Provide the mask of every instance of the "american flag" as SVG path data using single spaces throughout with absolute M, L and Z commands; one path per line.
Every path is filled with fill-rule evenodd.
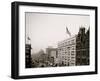
M 27 37 L 28 40 L 31 40 L 30 37 Z
M 66 32 L 70 37 L 71 35 L 71 34 L 66 26 Z

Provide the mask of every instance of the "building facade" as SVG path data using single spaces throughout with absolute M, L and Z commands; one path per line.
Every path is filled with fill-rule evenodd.
M 48 56 L 48 61 L 49 61 L 51 66 L 57 66 L 58 64 L 58 57 L 57 48 L 46 48 L 46 53 Z
M 75 60 L 76 62 L 76 36 L 74 36 L 70 38 L 62 41 L 58 43 L 58 53 L 59 65 L 62 66 L 75 66 L 76 65 Z
M 86 33 L 85 30 L 85 28 L 83 27 L 81 27 L 78 33 L 76 40 L 76 63 L 77 67 L 79 65 L 89 65 L 89 29 Z
M 31 45 L 30 44 L 26 44 L 25 47 L 25 67 L 27 68 L 31 68 L 31 63 L 32 65 L 31 60 Z

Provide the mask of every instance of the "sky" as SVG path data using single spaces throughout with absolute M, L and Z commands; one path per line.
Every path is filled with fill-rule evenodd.
M 57 48 L 57 46 L 58 42 L 66 39 L 70 37 L 66 32 L 66 26 L 71 34 L 71 36 L 73 36 L 77 34 L 78 34 L 79 29 L 81 26 L 86 28 L 87 31 L 90 25 L 90 16 L 88 15 L 82 15 L 66 14 L 58 14 L 42 13 L 37 13 L 31 12 L 33 13 L 27 12 L 25 14 L 26 21 L 25 19 L 26 25 L 26 41 L 28 36 L 31 40 L 30 43 L 31 41 L 32 49 L 32 54 L 36 53 L 40 51 L 42 48 L 45 51 L 46 48 L 50 46 L 56 48 Z

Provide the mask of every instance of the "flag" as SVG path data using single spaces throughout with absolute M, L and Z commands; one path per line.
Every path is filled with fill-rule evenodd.
M 70 37 L 71 35 L 71 34 L 66 26 L 66 32 Z
M 32 40 L 28 37 L 27 38 L 28 40 Z

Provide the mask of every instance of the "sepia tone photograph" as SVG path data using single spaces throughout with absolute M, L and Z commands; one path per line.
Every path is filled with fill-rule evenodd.
M 82 66 L 86 66 L 90 65 L 90 42 L 89 44 L 90 38 L 90 17 L 89 15 L 79 14 L 68 14 L 52 13 L 48 13 L 30 12 L 25 12 L 25 68 L 35 68 L 58 67 Z
M 11 77 L 14 79 L 21 79 L 51 77 L 68 76 L 79 75 L 83 75 L 98 74 L 98 53 L 97 55 L 98 43 L 97 41 L 98 37 L 98 31 L 97 33 L 98 27 L 98 16 L 97 11 L 98 13 L 98 7 L 94 6 L 77 5 L 63 4 L 40 3 L 29 2 L 12 2 L 12 19 L 11 17 L 12 23 L 12 39 L 11 44 L 12 42 L 11 61 Z

